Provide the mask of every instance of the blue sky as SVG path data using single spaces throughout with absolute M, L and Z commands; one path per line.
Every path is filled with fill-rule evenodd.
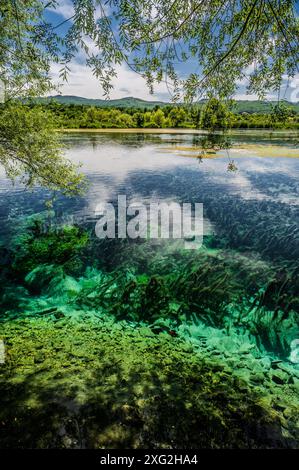
M 150 94 L 142 77 L 131 71 L 125 63 L 116 67 L 117 77 L 112 81 L 114 88 L 110 94 L 110 98 L 120 98 L 128 96 L 132 96 L 147 100 L 155 100 L 170 101 L 171 98 L 164 82 L 155 86 L 154 95 Z M 70 66 L 71 70 L 68 81 L 60 86 L 60 92 L 64 95 L 74 95 L 89 98 L 103 98 L 103 91 L 97 79 L 93 76 L 91 70 L 84 64 L 83 55 L 79 53 L 77 57 L 75 57 Z M 57 0 L 58 5 L 56 9 L 47 9 L 46 16 L 48 21 L 55 25 L 71 17 L 73 13 L 72 0 Z M 281 96 L 292 101 L 299 101 L 299 73 L 291 83 L 288 89 L 281 89 Z M 239 83 L 238 91 L 234 98 L 238 99 L 256 99 L 256 96 L 246 94 L 246 79 Z M 182 76 L 187 74 L 196 70 L 196 63 L 189 62 L 185 64 L 180 71 Z M 60 84 L 59 74 L 60 66 L 54 63 L 51 70 L 52 77 L 56 84 Z M 266 99 L 273 100 L 277 99 L 277 94 L 269 93 Z M 68 22 L 59 29 L 60 34 L 64 33 L 68 26 Z

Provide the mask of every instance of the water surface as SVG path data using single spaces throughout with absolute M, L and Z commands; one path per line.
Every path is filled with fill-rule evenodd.
M 295 447 L 298 442 L 298 370 L 299 250 L 299 160 L 296 156 L 296 136 L 285 133 L 238 132 L 232 135 L 233 149 L 202 156 L 200 134 L 112 133 L 78 133 L 67 133 L 63 138 L 68 147 L 65 154 L 75 162 L 80 162 L 89 182 L 88 191 L 81 197 L 67 198 L 56 194 L 51 211 L 44 204 L 53 196 L 39 187 L 30 193 L 19 185 L 12 186 L 2 173 L 0 179 L 1 318 L 0 338 L 4 339 L 9 359 L 2 372 L 3 429 L 0 433 L 2 446 L 20 445 L 38 447 L 179 447 L 181 442 L 186 447 Z M 95 235 L 98 203 L 110 202 L 116 205 L 118 195 L 126 195 L 128 202 L 201 202 L 204 208 L 204 236 L 202 248 L 187 251 L 178 240 L 99 240 Z M 36 421 L 47 420 L 49 428 L 40 428 L 25 412 L 27 406 Z M 16 408 L 20 425 L 12 428 L 9 423 Z M 257 431 L 265 425 L 264 437 Z M 24 438 L 23 427 L 30 429 Z M 233 161 L 235 171 L 228 171 Z M 242 412 L 240 407 L 246 395 Z

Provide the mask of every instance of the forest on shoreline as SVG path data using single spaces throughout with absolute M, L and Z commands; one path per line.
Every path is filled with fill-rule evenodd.
M 117 128 L 121 129 L 130 128 L 167 128 L 206 129 L 212 130 L 233 128 L 246 129 L 299 129 L 299 113 L 284 103 L 273 106 L 270 113 L 253 113 L 245 112 L 239 113 L 234 111 L 234 105 L 227 106 L 213 98 L 209 103 L 203 106 L 193 105 L 184 105 L 180 106 L 168 105 L 161 107 L 157 104 L 153 109 L 130 107 L 126 108 L 116 107 L 105 108 L 96 106 L 58 103 L 54 100 L 47 103 L 30 103 L 25 106 L 31 109 L 37 108 L 47 112 L 54 122 L 57 128 L 74 129 L 98 129 Z

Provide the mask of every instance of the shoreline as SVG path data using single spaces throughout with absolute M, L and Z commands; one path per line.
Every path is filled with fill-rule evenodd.
M 171 128 L 167 129 L 157 128 L 99 128 L 95 129 L 91 128 L 61 128 L 56 130 L 59 132 L 66 133 L 129 133 L 152 134 L 189 134 L 193 135 L 200 134 L 209 134 L 209 131 L 202 129 L 197 129 Z M 276 130 L 258 128 L 256 129 L 245 129 L 235 128 L 237 129 L 230 130 L 227 134 L 248 134 L 253 133 L 286 134 L 299 135 L 299 130 L 291 129 L 274 129 Z M 222 131 L 218 130 L 213 132 L 213 134 L 222 134 Z

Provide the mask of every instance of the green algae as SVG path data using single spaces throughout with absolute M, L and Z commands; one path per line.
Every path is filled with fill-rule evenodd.
M 81 228 L 77 226 L 64 225 L 60 227 L 55 226 L 45 226 L 45 220 L 41 217 L 30 217 L 24 231 L 13 239 L 12 243 L 13 257 L 11 269 L 14 272 L 19 275 L 29 272 L 43 264 L 55 264 L 61 266 L 66 270 L 72 271 L 77 269 L 79 263 L 78 254 L 88 243 L 88 234 Z
M 163 152 L 168 153 L 168 152 L 175 153 L 175 155 L 180 156 L 206 159 L 223 157 L 224 153 L 222 148 L 230 148 L 230 154 L 236 158 L 241 158 L 247 156 L 249 151 L 252 157 L 267 158 L 281 158 L 282 154 L 281 146 L 277 145 L 271 145 L 245 144 L 234 144 L 233 146 L 231 142 L 226 143 L 227 147 L 219 145 L 216 143 L 207 141 L 208 147 L 205 146 L 203 142 L 195 146 L 185 146 L 179 145 L 163 148 Z M 298 148 L 286 147 L 283 152 L 284 158 L 299 158 L 299 153 Z M 161 152 L 160 147 L 157 151 Z
M 283 399 L 278 395 L 282 388 L 273 383 L 270 389 L 256 389 L 246 379 L 234 374 L 219 357 L 203 357 L 191 346 L 165 333 L 156 335 L 147 327 L 134 328 L 126 322 L 116 322 L 110 317 L 99 318 L 81 313 L 76 319 L 70 316 L 54 321 L 50 316 L 4 321 L 0 324 L 0 336 L 4 339 L 6 350 L 6 361 L 0 370 L 1 377 L 0 442 L 1 447 L 142 448 L 227 448 L 296 447 L 298 410 L 292 389 L 293 385 L 284 385 L 285 395 Z
M 75 226 L 48 226 L 31 218 L 25 228 L 2 251 L 0 337 L 5 342 L 6 362 L 0 369 L 1 380 L 0 447 L 147 447 L 151 448 L 248 447 L 296 447 L 298 443 L 298 367 L 288 362 L 291 341 L 299 337 L 298 310 L 299 287 L 298 270 L 288 251 L 296 248 L 296 230 L 287 224 L 275 236 L 267 214 L 260 223 L 248 228 L 254 210 L 249 208 L 242 227 L 237 221 L 241 203 L 227 200 L 223 210 L 207 203 L 209 216 L 215 213 L 227 230 L 205 237 L 203 248 L 190 252 L 170 244 L 132 243 L 118 240 L 102 241 L 90 236 L 87 231 Z M 287 241 L 289 246 L 281 253 L 281 243 Z
M 287 358 L 292 340 L 297 338 L 299 328 L 297 312 L 299 307 L 299 279 L 297 267 L 286 268 L 279 263 L 270 263 L 259 256 L 240 254 L 234 250 L 209 248 L 217 245 L 217 237 L 207 237 L 203 248 L 191 253 L 187 250 L 173 248 L 169 245 L 163 245 L 158 249 L 149 243 L 117 243 L 113 240 L 114 248 L 108 246 L 108 256 L 105 252 L 105 242 L 91 237 L 88 233 L 77 227 L 49 227 L 45 229 L 40 221 L 30 219 L 30 227 L 7 247 L 14 271 L 18 276 L 18 286 L 14 277 L 10 282 L 2 272 L 3 279 L 1 306 L 4 312 L 16 312 L 23 311 L 35 314 L 48 308 L 94 311 L 108 313 L 117 319 L 136 322 L 146 322 L 154 327 L 159 320 L 166 329 L 177 329 L 182 322 L 194 322 L 198 318 L 206 324 L 217 328 L 247 328 L 261 347 Z M 113 259 L 113 252 L 122 256 L 117 260 Z M 106 255 L 113 266 L 105 265 Z M 94 254 L 101 253 L 100 257 Z

